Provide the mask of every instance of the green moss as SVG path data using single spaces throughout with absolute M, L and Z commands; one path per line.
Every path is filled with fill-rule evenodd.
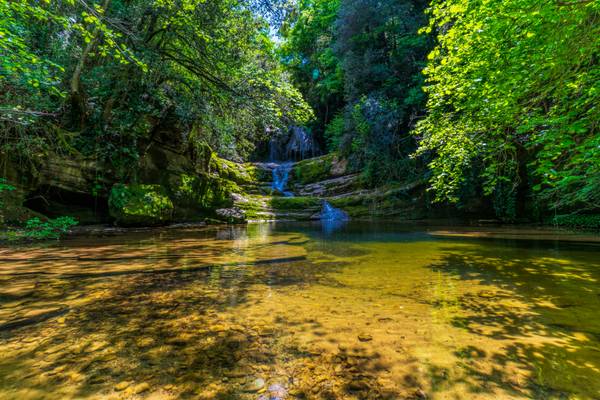
M 175 207 L 180 207 L 191 208 L 201 210 L 207 210 L 222 207 L 226 207 L 231 206 L 231 193 L 238 193 L 242 191 L 235 182 L 214 175 L 204 174 L 195 175 L 181 174 L 171 178 L 169 185 L 169 191 L 174 202 Z
M 258 174 L 257 169 L 254 165 L 247 163 L 244 164 L 240 163 L 236 163 L 219 157 L 213 152 L 210 162 L 209 173 L 216 174 L 222 178 L 226 179 L 241 185 L 255 184 L 258 179 Z
M 268 212 L 271 210 L 269 204 L 271 198 L 267 196 L 255 195 L 243 195 L 244 200 L 236 203 L 235 206 L 241 209 L 245 212 L 247 219 L 258 219 L 261 212 Z
M 272 178 L 273 175 L 271 170 L 266 168 L 261 168 L 253 167 L 254 175 L 254 177 L 256 181 L 256 183 L 261 182 L 271 182 Z
M 293 170 L 292 179 L 295 183 L 299 183 L 304 185 L 307 184 L 321 181 L 330 177 L 333 162 L 335 155 L 333 154 L 328 154 L 328 155 L 305 160 L 299 162 L 294 165 Z
M 116 184 L 112 187 L 109 199 L 109 207 L 110 215 L 115 218 L 116 222 L 120 225 L 129 226 L 150 226 L 166 224 L 172 220 L 174 206 L 165 189 L 160 185 L 130 185 Z
M 328 199 L 333 206 L 344 210 L 352 217 L 371 217 L 375 218 L 388 217 L 398 217 L 408 219 L 419 219 L 424 217 L 424 211 L 422 207 L 417 207 L 410 196 L 410 192 L 413 185 L 391 185 L 368 192 L 362 192 L 336 199 Z
M 282 211 L 287 210 L 305 210 L 311 208 L 317 208 L 321 206 L 321 201 L 319 198 L 311 197 L 271 197 L 270 204 L 273 209 Z

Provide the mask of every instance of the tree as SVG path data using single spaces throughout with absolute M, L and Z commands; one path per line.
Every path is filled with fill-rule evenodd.
M 48 150 L 77 152 L 107 161 L 121 174 L 132 174 L 131 164 L 143 153 L 147 143 L 163 135 L 165 140 L 174 144 L 189 141 L 207 142 L 223 155 L 234 158 L 247 156 L 257 138 L 264 134 L 266 127 L 306 122 L 311 116 L 310 110 L 281 67 L 265 19 L 253 11 L 266 1 L 224 0 L 118 0 L 49 2 L 0 0 L 0 50 L 3 56 L 1 85 L 3 110 L 1 145 L 3 150 L 22 155 Z
M 430 26 L 424 31 L 437 34 L 438 45 L 429 55 L 429 62 L 426 69 L 428 101 L 426 118 L 419 122 L 416 133 L 420 138 L 419 154 L 430 152 L 434 155 L 430 165 L 432 172 L 431 186 L 439 200 L 459 201 L 462 186 L 474 183 L 467 180 L 469 170 L 474 169 L 483 186 L 484 194 L 492 197 L 499 216 L 508 219 L 515 218 L 518 198 L 529 193 L 545 208 L 557 210 L 583 210 L 597 208 L 600 203 L 600 153 L 598 127 L 599 123 L 600 70 L 598 66 L 600 26 L 599 21 L 600 6 L 597 2 L 564 4 L 559 2 L 539 2 L 531 0 L 503 0 L 488 2 L 452 0 L 432 2 Z
M 362 169 L 369 181 L 375 184 L 405 179 L 415 174 L 415 166 L 408 157 L 414 149 L 414 143 L 409 132 L 423 107 L 425 98 L 421 90 L 421 72 L 429 45 L 428 37 L 418 35 L 418 30 L 427 22 L 423 13 L 426 2 L 406 0 L 343 0 L 337 21 L 336 53 L 340 57 L 345 79 L 344 92 L 347 106 L 344 111 L 345 122 L 343 131 L 338 133 L 341 152 L 346 154 L 355 165 Z

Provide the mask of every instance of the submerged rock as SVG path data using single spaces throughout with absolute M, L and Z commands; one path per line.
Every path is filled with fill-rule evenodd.
M 258 392 L 265 388 L 265 383 L 264 379 L 260 378 L 257 378 L 245 384 L 242 388 L 243 391 L 248 392 Z
M 132 393 L 135 394 L 139 394 L 144 392 L 150 389 L 150 385 L 146 382 L 141 382 L 143 383 L 138 384 L 132 388 Z
M 131 382 L 126 381 L 122 381 L 122 382 L 117 383 L 114 388 L 117 391 L 122 391 L 129 387 L 131 383 Z
M 364 342 L 370 341 L 374 338 L 371 335 L 364 333 L 360 334 L 358 336 L 359 341 Z

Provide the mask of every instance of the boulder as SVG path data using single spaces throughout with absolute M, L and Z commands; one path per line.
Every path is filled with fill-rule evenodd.
M 174 209 L 173 204 L 166 191 L 161 185 L 138 184 L 128 185 L 120 184 L 116 184 L 112 187 L 109 199 L 109 211 L 111 216 L 116 220 L 117 224 L 124 226 L 155 226 L 168 224 L 172 219 Z
M 221 219 L 231 224 L 237 224 L 246 223 L 246 216 L 244 211 L 236 207 L 230 208 L 222 208 L 215 211 L 216 215 Z

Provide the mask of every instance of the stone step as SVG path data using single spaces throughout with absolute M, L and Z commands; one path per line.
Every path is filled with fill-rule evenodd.
M 300 196 L 325 197 L 329 197 L 353 191 L 358 187 L 359 179 L 359 174 L 351 174 L 324 180 L 322 181 L 305 185 L 296 185 L 293 189 L 295 193 Z

